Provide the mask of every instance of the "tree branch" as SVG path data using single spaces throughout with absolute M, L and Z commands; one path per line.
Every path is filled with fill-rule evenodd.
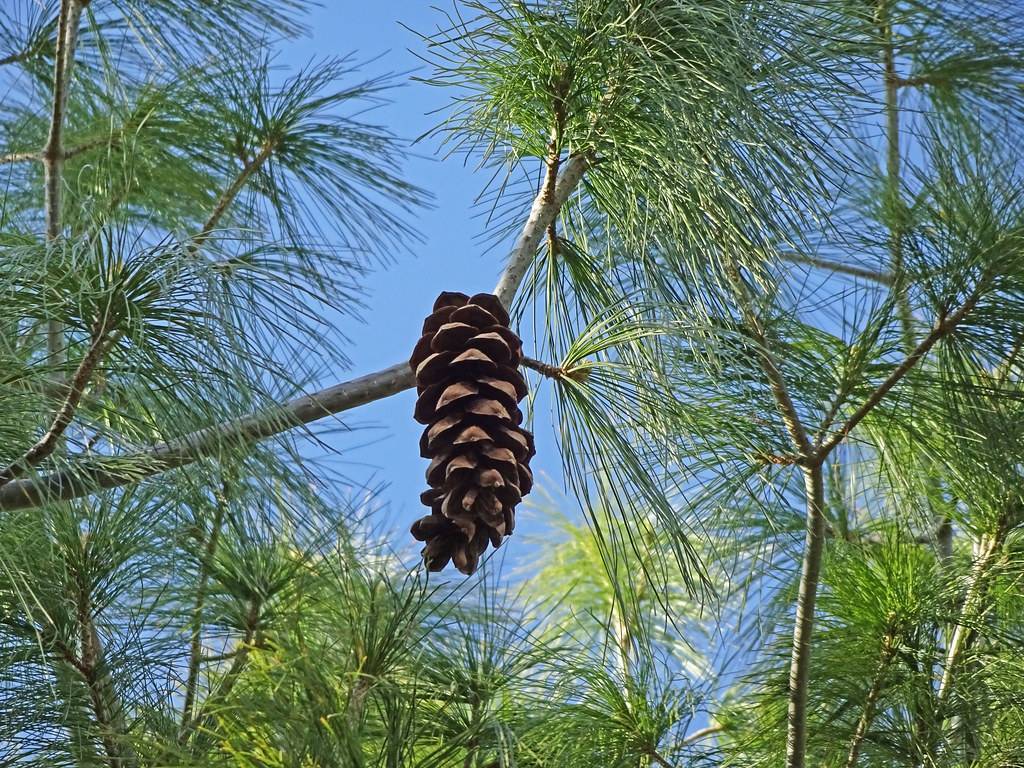
M 819 581 L 824 542 L 825 523 L 824 512 L 825 502 L 823 472 L 820 462 L 803 468 L 805 484 L 806 508 L 806 529 L 804 550 L 794 626 L 789 675 L 789 698 L 787 724 L 787 768 L 804 768 L 807 736 L 806 728 L 807 704 L 811 654 L 811 638 L 814 626 L 816 594 Z
M 682 745 L 688 745 L 700 741 L 709 736 L 715 735 L 724 731 L 724 726 L 720 724 L 714 724 L 698 730 L 684 737 L 680 743 Z
M 0 511 L 39 506 L 46 503 L 83 497 L 100 490 L 124 486 L 219 453 L 225 445 L 246 445 L 314 421 L 405 391 L 415 385 L 414 375 L 404 361 L 388 368 L 305 395 L 266 412 L 232 420 L 205 428 L 142 452 L 122 456 L 84 460 L 67 469 L 39 477 L 13 481 L 0 488 Z M 508 265 L 495 290 L 506 304 L 510 303 L 547 226 L 581 180 L 592 161 L 590 155 L 575 155 L 565 165 L 555 191 L 555 205 L 548 205 L 538 198 L 513 249 Z
M 178 743 L 182 745 L 186 744 L 199 727 L 210 717 L 208 711 L 210 703 L 226 699 L 230 694 L 246 666 L 252 649 L 261 643 L 259 626 L 261 619 L 262 603 L 255 598 L 250 601 L 249 608 L 245 618 L 245 628 L 238 652 L 235 656 L 231 666 L 222 679 L 216 690 L 204 702 L 195 716 L 182 724 L 178 737 Z
M 193 239 L 190 249 L 193 254 L 199 250 L 209 238 L 218 225 L 228 209 L 253 174 L 257 172 L 270 157 L 274 149 L 274 143 L 268 140 L 264 142 L 258 154 L 253 158 L 245 163 L 241 171 L 217 201 L 213 210 L 200 231 Z
M 130 768 L 135 765 L 136 761 L 131 749 L 123 740 L 127 731 L 123 704 L 114 687 L 113 681 L 107 668 L 102 642 L 97 631 L 93 614 L 93 606 L 88 583 L 80 572 L 75 574 L 76 608 L 80 639 L 81 651 L 77 660 L 68 651 L 67 656 L 74 660 L 73 666 L 78 670 L 86 684 L 93 712 L 111 768 Z M 83 548 L 88 541 L 87 535 L 83 539 Z
M 62 436 L 71 423 L 79 403 L 96 367 L 106 350 L 108 336 L 103 326 L 102 321 L 98 321 L 94 329 L 92 341 L 70 382 L 67 395 L 54 417 L 45 434 L 18 459 L 13 462 L 0 472 L 0 486 L 9 483 L 46 458 L 56 449 Z
M 547 196 L 544 190 L 536 197 L 523 229 L 508 259 L 506 268 L 493 292 L 506 307 L 510 305 L 536 253 L 537 248 L 549 224 L 555 220 L 559 211 L 579 184 L 585 172 L 595 162 L 591 153 L 579 153 L 571 156 L 565 164 L 561 175 L 556 183 L 553 195 Z
M 754 310 L 753 302 L 736 263 L 730 259 L 726 265 L 726 272 L 744 320 L 757 344 L 757 354 L 763 371 L 769 383 L 776 404 L 791 440 L 802 461 L 808 462 L 813 459 L 814 449 L 794 403 L 789 393 L 788 387 L 774 354 L 772 353 L 764 327 Z
M 893 27 L 889 11 L 890 0 L 878 0 L 877 15 L 882 46 L 885 93 L 886 128 L 886 167 L 887 195 L 892 221 L 889 238 L 890 266 L 893 278 L 894 296 L 903 333 L 904 344 L 908 353 L 913 347 L 914 326 L 913 315 L 905 291 L 901 290 L 904 282 L 904 256 L 903 252 L 904 224 L 903 204 L 901 188 L 900 115 L 898 99 L 898 79 L 895 62 L 895 47 L 893 39 Z
M 980 554 L 973 564 L 968 580 L 963 603 L 948 646 L 942 676 L 937 694 L 937 699 L 940 709 L 948 702 L 952 688 L 953 676 L 963 651 L 969 646 L 976 633 L 969 625 L 981 610 L 984 599 L 985 587 L 990 569 L 1002 549 L 1007 526 L 1001 521 L 997 526 L 995 531 L 982 537 Z
M 778 257 L 784 261 L 811 266 L 815 268 L 871 281 L 887 287 L 892 286 L 894 279 L 893 274 L 846 263 L 799 253 L 786 251 L 778 253 Z
M 32 160 L 43 160 L 42 156 L 39 152 L 33 151 L 20 152 L 10 153 L 6 155 L 0 156 L 0 165 L 12 164 Z
M 62 0 L 58 21 L 53 94 L 50 123 L 47 141 L 42 153 L 44 169 L 44 201 L 47 241 L 53 241 L 59 237 L 62 225 L 61 210 L 64 153 L 63 144 L 63 131 L 70 81 L 78 35 L 80 16 L 85 3 L 81 0 Z M 63 327 L 59 321 L 50 320 L 47 329 L 47 347 L 51 361 L 57 361 L 63 348 Z
M 881 401 L 886 395 L 931 349 L 940 340 L 953 331 L 975 306 L 980 297 L 980 287 L 977 287 L 959 308 L 936 323 L 930 332 L 868 397 L 862 405 L 849 417 L 841 428 L 817 447 L 817 456 L 819 461 L 823 461 L 828 455 Z
M 192 718 L 202 656 L 202 615 L 212 562 L 217 550 L 221 529 L 226 512 L 228 488 L 226 482 L 217 497 L 216 508 L 209 537 L 204 548 L 201 559 L 191 631 L 189 660 L 181 722 L 179 732 L 184 732 Z
M 879 663 L 866 696 L 860 717 L 850 743 L 846 764 L 846 768 L 855 768 L 858 760 L 862 743 L 875 716 L 875 708 L 880 695 L 885 675 L 895 653 L 895 638 L 891 630 L 884 636 Z

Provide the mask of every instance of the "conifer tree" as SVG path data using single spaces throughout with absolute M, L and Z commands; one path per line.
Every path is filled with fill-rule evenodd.
M 349 318 L 365 271 L 415 243 L 414 211 L 431 197 L 400 170 L 409 142 L 368 113 L 400 80 L 364 77 L 352 58 L 330 58 L 284 74 L 273 64 L 276 45 L 305 33 L 306 0 L 11 0 L 0 9 L 0 174 L 0 764 L 15 766 L 397 766 L 500 768 L 696 766 L 991 768 L 1024 764 L 1024 476 L 1024 182 L 1016 149 L 1024 135 L 1024 32 L 1013 0 L 456 0 L 418 40 L 420 87 L 437 86 L 451 101 L 430 137 L 448 163 L 467 155 L 478 163 L 503 272 L 488 294 L 451 276 L 452 306 L 475 308 L 477 321 L 410 332 L 392 367 L 348 378 L 339 338 L 360 331 L 323 318 Z M 420 384 L 428 471 L 430 515 L 412 531 L 427 542 L 426 563 L 403 560 L 404 542 L 380 541 L 371 510 L 301 447 L 334 417 Z M 526 576 L 502 577 L 484 550 L 512 531 L 512 509 L 532 483 L 530 441 L 517 403 L 541 389 L 551 395 L 566 493 L 534 502 L 553 531 L 545 542 L 513 541 L 533 563 Z M 426 577 L 450 559 L 472 579 Z M 552 428 L 541 412 L 527 415 L 533 430 Z

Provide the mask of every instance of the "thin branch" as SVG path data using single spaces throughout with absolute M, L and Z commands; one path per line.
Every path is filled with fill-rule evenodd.
M 889 12 L 889 5 L 892 0 L 878 0 L 877 16 L 882 44 L 885 96 L 886 126 L 886 152 L 887 194 L 891 216 L 894 217 L 889 236 L 890 268 L 894 279 L 895 297 L 905 347 L 908 352 L 913 348 L 914 326 L 913 316 L 906 293 L 901 289 L 904 281 L 903 228 L 903 203 L 901 191 L 900 112 L 898 100 L 898 89 L 893 36 L 893 27 Z
M 867 280 L 888 287 L 893 284 L 894 278 L 892 274 L 884 271 L 875 270 L 855 265 L 796 252 L 785 251 L 778 253 L 778 258 L 791 263 L 807 265 L 822 270 Z
M 730 260 L 726 265 L 726 272 L 744 320 L 758 345 L 757 353 L 763 371 L 769 383 L 775 402 L 794 447 L 803 461 L 811 461 L 814 455 L 814 449 L 791 396 L 778 362 L 771 350 L 764 327 L 754 310 L 752 299 L 735 262 Z
M 804 550 L 794 626 L 789 675 L 789 698 L 787 722 L 787 768 L 805 768 L 807 704 L 811 654 L 811 639 L 814 625 L 816 597 L 825 538 L 825 502 L 823 470 L 819 462 L 803 468 L 806 500 L 806 529 Z
M 202 247 L 212 234 L 229 208 L 252 175 L 258 171 L 270 157 L 276 145 L 270 140 L 264 142 L 258 154 L 244 164 L 240 172 L 218 200 L 213 210 L 200 231 L 193 239 L 190 252 L 194 253 Z
M 962 654 L 974 639 L 976 631 L 971 625 L 982 611 L 986 584 L 990 570 L 1002 550 L 1007 527 L 1004 522 L 1000 522 L 995 531 L 982 537 L 980 554 L 972 565 L 960 614 L 956 622 L 947 650 L 943 673 L 937 693 L 937 699 L 940 709 L 948 702 L 953 685 L 953 678 Z
M 73 420 L 77 407 L 98 363 L 101 359 L 107 347 L 108 336 L 101 323 L 97 323 L 90 346 L 77 368 L 70 382 L 67 395 L 44 435 L 20 457 L 0 472 L 0 486 L 11 482 L 48 457 L 57 447 L 62 436 Z
M 235 656 L 231 666 L 222 679 L 216 690 L 207 697 L 194 717 L 183 723 L 178 736 L 178 744 L 185 745 L 194 733 L 210 718 L 209 711 L 211 703 L 220 702 L 228 697 L 247 665 L 252 649 L 259 646 L 261 641 L 259 629 L 262 605 L 258 599 L 252 599 L 245 620 L 245 628 L 238 652 Z
M 817 447 L 817 459 L 822 462 L 835 447 L 845 439 L 850 433 L 886 395 L 931 349 L 940 340 L 951 333 L 976 305 L 980 297 L 980 284 L 958 309 L 938 321 L 930 332 L 868 397 L 865 401 L 846 421 L 841 428 Z
M 107 668 L 102 642 L 97 631 L 93 615 L 93 607 L 88 584 L 80 572 L 75 578 L 76 607 L 80 638 L 81 652 L 74 666 L 80 672 L 88 688 L 91 705 L 111 768 L 130 768 L 137 763 L 131 750 L 123 741 L 127 731 L 124 708 Z M 83 548 L 89 540 L 83 537 Z
M 202 658 L 202 616 L 210 573 L 211 565 L 218 546 L 221 529 L 226 512 L 228 488 L 226 482 L 217 496 L 216 508 L 209 537 L 203 550 L 196 590 L 196 598 L 193 613 L 190 642 L 190 652 L 180 728 L 180 732 L 184 732 L 192 718 Z
M 107 135 L 89 140 L 83 142 L 65 150 L 64 155 L 65 160 L 71 159 L 94 149 L 101 147 L 111 146 L 119 142 L 118 138 Z
M 355 733 L 358 729 L 359 725 L 362 720 L 366 702 L 373 682 L 371 677 L 362 673 L 357 673 L 356 680 L 351 690 L 346 708 L 346 722 L 350 732 Z
M 680 743 L 682 745 L 688 745 L 700 741 L 709 736 L 716 735 L 724 731 L 724 726 L 720 724 L 714 724 L 698 730 L 684 737 Z
M 0 165 L 12 164 L 31 160 L 40 161 L 44 158 L 41 153 L 34 151 L 25 151 L 21 152 L 10 153 L 6 155 L 0 156 Z
M 590 370 L 586 367 L 566 368 L 554 365 L 528 357 L 523 357 L 521 361 L 522 366 L 535 371 L 550 379 L 557 380 L 572 379 L 576 381 L 585 381 L 589 375 Z
M 63 131 L 70 81 L 78 35 L 80 17 L 84 4 L 81 0 L 62 0 L 57 27 L 57 44 L 54 69 L 54 82 L 50 124 L 47 141 L 42 153 L 44 169 L 44 200 L 47 242 L 59 238 L 62 224 L 61 211 L 64 154 L 63 141 Z M 58 361 L 64 345 L 62 324 L 58 321 L 50 320 L 47 329 L 47 347 L 51 361 Z
M 889 630 L 883 638 L 882 648 L 879 663 L 866 696 L 860 717 L 850 743 L 846 764 L 846 768 L 855 768 L 859 757 L 861 746 L 869 728 L 874 719 L 877 702 L 880 695 L 886 673 L 896 651 L 894 634 Z
M 677 768 L 666 759 L 658 753 L 655 749 L 651 749 L 646 753 L 652 762 L 664 768 Z
M 111 458 L 83 461 L 73 467 L 41 477 L 13 481 L 0 488 L 0 511 L 39 506 L 46 503 L 83 497 L 100 490 L 124 486 L 220 453 L 226 445 L 246 445 L 347 410 L 405 391 L 416 384 L 406 361 L 384 369 L 298 398 L 266 412 L 229 421 L 199 430 L 176 440 L 158 445 L 144 452 Z M 565 165 L 555 191 L 555 205 L 546 205 L 538 198 L 513 249 L 508 265 L 495 290 L 504 303 L 510 304 L 547 226 L 578 184 L 592 161 L 589 155 L 575 155 Z
M 554 123 L 549 141 L 546 162 L 546 175 L 542 193 L 547 203 L 552 204 L 555 199 L 555 194 L 561 161 L 562 139 L 567 116 L 566 111 L 565 97 L 571 82 L 571 71 L 568 71 L 553 87 L 552 111 Z M 558 248 L 557 223 L 554 218 L 547 226 L 548 249 L 554 255 Z

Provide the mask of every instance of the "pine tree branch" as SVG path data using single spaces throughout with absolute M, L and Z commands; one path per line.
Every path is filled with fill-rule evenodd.
M 905 279 L 903 245 L 903 205 L 901 185 L 900 115 L 893 29 L 889 7 L 892 0 L 878 0 L 877 15 L 882 46 L 885 93 L 886 133 L 886 181 L 890 216 L 894 218 L 890 228 L 889 246 L 890 254 L 890 265 L 897 309 L 903 333 L 904 343 L 907 353 L 913 348 L 914 326 L 913 316 L 906 293 L 902 289 Z
M 218 495 L 214 517 L 209 537 L 203 550 L 196 590 L 196 597 L 193 613 L 190 642 L 190 651 L 181 720 L 179 732 L 184 732 L 192 718 L 202 658 L 202 616 L 212 562 L 215 556 L 226 511 L 228 490 L 226 482 Z
M 58 20 L 53 93 L 50 122 L 47 141 L 42 152 L 44 171 L 44 201 L 47 241 L 56 240 L 60 235 L 62 224 L 61 214 L 64 158 L 63 133 L 71 74 L 73 66 L 81 13 L 88 0 L 62 0 Z M 58 361 L 64 346 L 64 330 L 60 321 L 50 320 L 47 327 L 47 349 L 52 362 Z
M 240 172 L 222 194 L 201 230 L 193 239 L 189 251 L 194 254 L 202 247 L 212 234 L 233 202 L 252 176 L 263 166 L 273 153 L 275 146 L 274 142 L 268 140 L 263 143 L 258 154 L 253 158 L 245 162 Z
M 825 538 L 825 499 L 822 463 L 818 462 L 803 468 L 806 504 L 806 534 L 794 625 L 789 676 L 789 699 L 787 721 L 787 768 L 802 768 L 806 765 L 807 705 L 811 655 L 811 640 L 815 617 L 816 594 L 820 578 L 821 563 Z
M 146 451 L 117 457 L 79 460 L 69 468 L 39 477 L 13 481 L 0 487 L 0 511 L 41 506 L 46 503 L 83 497 L 100 490 L 121 487 L 217 454 L 227 445 L 238 447 L 271 437 L 296 427 L 405 391 L 415 385 L 414 375 L 405 361 L 384 369 L 295 399 L 269 411 L 207 427 L 168 443 L 159 444 Z M 507 305 L 511 302 L 547 226 L 580 182 L 593 161 L 590 155 L 574 155 L 565 165 L 555 191 L 555 205 L 545 204 L 538 196 L 509 259 L 509 263 L 495 290 Z
M 962 654 L 969 646 L 976 635 L 976 630 L 971 625 L 982 611 L 982 605 L 990 571 L 1002 550 L 1008 526 L 1001 520 L 994 532 L 982 536 L 980 554 L 972 565 L 959 616 L 954 626 L 952 635 L 947 650 L 943 673 L 937 693 L 937 701 L 941 711 L 948 702 L 953 686 L 954 675 Z M 946 717 L 941 713 L 943 721 Z
M 795 252 L 785 251 L 778 254 L 779 258 L 788 262 L 806 265 L 822 270 L 867 280 L 888 287 L 892 286 L 894 278 L 891 273 L 871 269 L 828 259 L 817 257 Z
M 6 155 L 0 156 L 0 165 L 12 164 L 31 160 L 40 161 L 43 159 L 41 153 L 34 151 L 20 152 L 10 153 Z
M 713 724 L 685 736 L 680 743 L 682 745 L 687 745 L 695 743 L 704 739 L 710 736 L 718 734 L 724 731 L 724 726 L 720 724 Z
M 582 366 L 569 369 L 547 363 L 528 357 L 523 357 L 521 361 L 521 365 L 526 368 L 533 370 L 548 378 L 555 380 L 570 379 L 577 381 L 585 381 L 589 374 L 589 368 Z
M 228 697 L 244 671 L 253 649 L 261 644 L 260 628 L 262 605 L 261 600 L 252 598 L 245 619 L 244 633 L 238 652 L 235 656 L 231 666 L 219 683 L 216 690 L 207 697 L 194 717 L 183 723 L 179 731 L 178 740 L 179 745 L 185 745 L 190 739 L 211 717 L 209 710 L 212 705 L 223 701 Z
M 77 368 L 68 386 L 68 392 L 45 434 L 21 456 L 0 472 L 0 487 L 23 475 L 32 467 L 38 464 L 54 452 L 66 430 L 72 422 L 78 406 L 96 368 L 108 346 L 108 335 L 101 320 L 94 327 L 92 340 L 86 353 Z
M 772 350 L 763 324 L 755 311 L 754 302 L 735 261 L 730 259 L 726 264 L 726 273 L 745 324 L 757 343 L 757 355 L 786 430 L 797 453 L 797 461 L 805 477 L 806 513 L 806 534 L 794 625 L 789 676 L 789 697 L 787 721 L 787 768 L 804 768 L 806 745 L 806 714 L 811 652 L 810 639 L 813 630 L 815 607 L 825 535 L 823 470 L 819 455 L 811 441 L 789 392 L 788 385 Z
M 824 461 L 834 448 L 842 442 L 850 433 L 884 398 L 931 349 L 937 342 L 953 332 L 956 328 L 973 309 L 980 298 L 981 289 L 980 283 L 958 309 L 939 320 L 928 335 L 917 344 L 907 356 L 867 398 L 864 402 L 846 421 L 841 428 L 818 446 L 816 452 L 818 461 Z
M 664 768 L 677 768 L 674 766 L 655 749 L 650 749 L 647 754 L 653 764 L 654 763 Z
M 138 763 L 132 751 L 125 741 L 127 731 L 123 704 L 107 668 L 103 646 L 95 624 L 89 584 L 80 572 L 75 575 L 74 585 L 77 620 L 79 628 L 80 653 L 74 664 L 87 686 L 91 705 L 109 763 L 110 768 L 132 768 Z M 83 536 L 82 545 L 87 546 L 87 534 Z
M 363 717 L 366 703 L 372 684 L 372 678 L 362 673 L 357 673 L 355 682 L 350 693 L 346 709 L 346 722 L 350 733 L 355 733 L 358 729 Z
M 888 631 L 883 638 L 882 648 L 879 663 L 865 698 L 863 708 L 849 746 L 846 764 L 846 768 L 855 768 L 858 760 L 863 741 L 874 719 L 877 702 L 880 695 L 885 676 L 896 650 L 894 632 Z
M 726 265 L 725 270 L 744 321 L 757 344 L 756 353 L 763 371 L 769 383 L 776 405 L 792 443 L 802 462 L 810 462 L 814 455 L 814 449 L 794 403 L 789 393 L 789 389 L 776 358 L 771 349 L 764 326 L 754 309 L 754 303 L 735 261 L 729 260 Z
M 108 136 L 104 136 L 86 141 L 65 150 L 61 158 L 65 161 L 97 148 L 115 143 L 118 139 Z M 46 157 L 45 152 L 35 151 L 22 151 L 0 156 L 0 165 L 11 164 L 28 161 L 35 161 L 44 162 Z
M 571 155 L 565 164 L 552 195 L 546 195 L 544 188 L 536 197 L 523 229 L 508 259 L 506 268 L 493 292 L 506 307 L 510 305 L 534 257 L 547 228 L 556 218 L 560 210 L 582 179 L 584 174 L 593 164 L 595 160 L 592 154 L 588 152 Z

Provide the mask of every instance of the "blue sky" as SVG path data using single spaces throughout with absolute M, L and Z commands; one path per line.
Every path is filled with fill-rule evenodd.
M 366 279 L 365 324 L 361 326 L 346 318 L 338 318 L 339 329 L 352 341 L 345 349 L 353 368 L 324 377 L 323 385 L 373 371 L 407 358 L 438 292 L 455 289 L 468 293 L 492 290 L 501 271 L 505 247 L 490 248 L 479 239 L 487 223 L 474 201 L 488 181 L 488 172 L 476 173 L 459 158 L 436 157 L 437 142 L 423 142 L 412 150 L 417 154 L 404 167 L 404 177 L 435 195 L 432 208 L 424 209 L 413 223 L 422 234 L 424 242 L 412 246 L 411 253 L 396 254 L 396 262 Z M 425 50 L 416 32 L 430 32 L 445 22 L 442 14 L 427 4 L 410 2 L 345 3 L 329 1 L 309 18 L 310 36 L 283 44 L 278 63 L 298 68 L 312 60 L 355 53 L 358 60 L 370 60 L 363 71 L 366 76 L 394 73 L 406 84 L 391 94 L 393 102 L 372 112 L 365 119 L 387 126 L 400 137 L 415 138 L 435 125 L 451 95 L 447 90 L 411 80 L 410 75 L 428 72 L 416 54 Z M 344 423 L 361 431 L 328 438 L 328 444 L 339 452 L 340 470 L 355 482 L 386 482 L 388 486 L 379 499 L 389 505 L 381 513 L 396 530 L 395 546 L 411 542 L 407 526 L 426 511 L 417 498 L 424 487 L 425 460 L 418 455 L 418 441 L 422 427 L 412 420 L 415 393 L 407 392 L 342 415 Z M 561 467 L 547 406 L 543 406 L 536 419 L 539 452 L 533 463 L 541 489 L 561 491 Z M 516 535 L 505 545 L 515 560 L 525 555 L 523 536 L 539 532 L 521 507 Z

